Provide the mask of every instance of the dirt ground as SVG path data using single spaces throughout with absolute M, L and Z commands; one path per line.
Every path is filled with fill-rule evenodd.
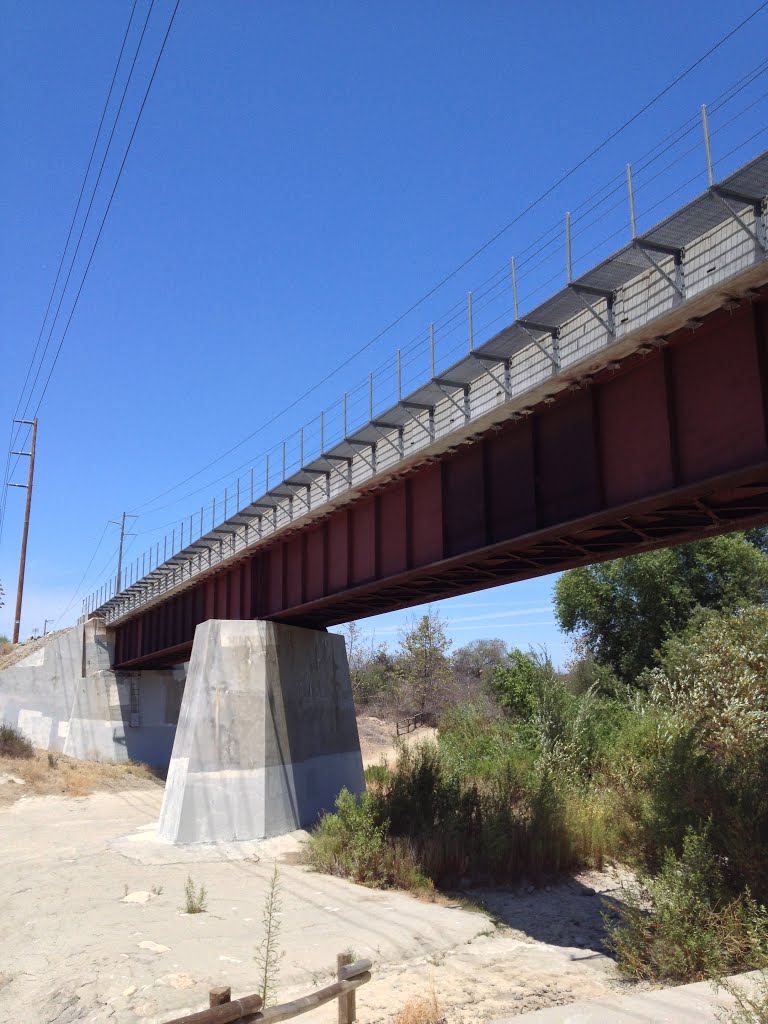
M 57 795 L 75 797 L 85 796 L 97 790 L 118 791 L 139 790 L 148 788 L 163 789 L 163 780 L 147 766 L 135 763 L 121 764 L 81 761 L 61 755 L 38 750 L 32 758 L 18 758 L 0 757 L 0 808 L 23 798 L 45 795 Z
M 614 911 L 620 878 L 616 871 L 588 872 L 539 889 L 525 883 L 507 890 L 475 890 L 425 903 L 406 894 L 374 890 L 314 873 L 299 863 L 305 832 L 260 843 L 178 848 L 155 838 L 163 783 L 143 766 L 89 763 L 39 752 L 30 760 L 0 760 L 0 1024 L 32 1020 L 60 1024 L 157 1024 L 206 1006 L 209 987 L 229 983 L 235 997 L 259 988 L 254 954 L 261 937 L 263 903 L 274 863 L 280 868 L 282 895 L 280 944 L 284 952 L 276 999 L 292 999 L 331 982 L 335 954 L 349 949 L 374 961 L 373 981 L 358 992 L 358 1020 L 372 1024 L 390 1023 L 407 1000 L 424 995 L 433 987 L 447 1024 L 470 1024 L 608 994 L 624 987 L 610 959 L 602 952 L 603 914 Z M 399 742 L 411 744 L 436 735 L 425 727 L 397 741 L 393 724 L 361 716 L 359 730 L 365 765 L 393 759 Z M 208 891 L 208 910 L 198 916 L 182 913 L 184 885 L 189 876 Z M 330 1004 L 306 1018 L 324 1024 L 337 1020 Z
M 314 873 L 295 862 L 304 833 L 262 843 L 176 849 L 153 835 L 163 791 L 151 783 L 122 791 L 98 791 L 87 797 L 44 796 L 21 799 L 0 809 L 0 1023 L 36 1020 L 59 1024 L 157 1024 L 206 1006 L 209 987 L 229 983 L 234 995 L 254 992 L 259 985 L 254 955 L 262 933 L 261 914 L 273 862 L 278 862 L 282 891 L 280 944 L 284 952 L 276 998 L 282 1002 L 330 983 L 336 953 L 349 949 L 374 961 L 373 981 L 358 992 L 359 1021 L 369 1024 L 391 1023 L 401 1005 L 433 984 L 448 1024 L 467 1024 L 607 994 L 622 987 L 612 963 L 601 951 L 602 909 L 610 910 L 617 895 L 617 876 L 609 871 L 583 874 L 540 890 L 524 884 L 513 890 L 466 893 L 487 907 L 488 913 L 474 912 L 457 902 L 423 903 L 406 894 L 373 890 Z M 208 890 L 208 912 L 191 916 L 182 912 L 184 885 L 188 876 Z M 306 1018 L 324 1024 L 337 1019 L 330 1004 Z
M 380 763 L 385 758 L 390 764 L 396 757 L 398 744 L 411 745 L 425 739 L 436 739 L 437 729 L 423 726 L 410 733 L 397 738 L 395 723 L 374 717 L 359 715 L 357 719 L 359 736 L 364 767 Z

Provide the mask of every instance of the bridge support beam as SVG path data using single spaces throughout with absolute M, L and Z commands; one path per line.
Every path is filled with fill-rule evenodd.
M 344 786 L 357 794 L 364 789 L 363 770 L 344 641 L 339 635 L 265 621 L 209 620 L 197 626 L 160 818 L 159 836 L 180 844 L 260 839 L 289 832 L 312 823 L 322 811 L 332 810 L 336 796 Z

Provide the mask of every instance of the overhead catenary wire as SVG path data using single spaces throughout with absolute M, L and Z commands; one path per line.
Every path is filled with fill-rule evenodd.
M 518 262 L 518 276 L 521 281 L 547 262 L 552 256 L 551 249 L 562 244 L 558 235 L 548 238 L 553 229 L 562 230 L 559 223 L 554 225 L 521 251 L 524 255 Z M 233 475 L 277 449 L 282 442 L 278 442 L 275 446 L 255 454 L 251 458 L 232 469 L 170 501 L 144 512 L 144 516 L 166 510 L 219 484 L 232 479 Z M 666 136 L 667 143 L 663 147 L 658 143 L 636 163 L 640 173 L 649 168 L 681 142 L 690 133 L 691 125 L 698 128 L 698 117 L 693 117 Z M 625 203 L 624 199 L 612 205 L 599 216 L 582 225 L 583 220 L 594 212 L 617 190 L 612 188 L 603 198 L 584 209 L 588 199 L 573 207 L 575 211 L 582 211 L 573 220 L 575 227 L 573 237 L 578 238 L 599 222 L 604 216 Z M 506 263 L 493 273 L 474 290 L 477 310 L 483 307 L 482 300 L 487 293 L 493 298 L 507 288 L 509 270 Z M 435 321 L 435 330 L 444 339 L 458 329 L 462 329 L 466 311 L 464 301 L 458 301 L 443 316 Z M 718 109 L 734 98 L 747 82 L 758 77 L 750 72 L 712 101 L 712 110 Z M 679 162 L 682 156 L 674 156 L 663 168 L 638 186 L 638 193 Z M 406 360 L 416 347 L 423 344 L 427 336 L 425 331 L 420 331 L 412 341 L 402 347 Z M 367 376 L 356 385 L 347 389 L 350 398 L 358 391 L 367 393 L 369 380 Z M 391 361 L 389 357 L 372 370 L 378 384 L 380 371 L 389 367 Z M 141 530 L 141 534 L 157 533 L 174 523 L 168 523 Z M 285 439 L 290 442 L 310 426 L 306 423 Z M 768 61 L 763 61 L 755 70 L 761 74 L 768 72 Z M 614 237 L 619 232 L 614 232 L 601 240 L 590 253 Z M 721 131 L 736 119 L 738 113 L 714 132 Z M 624 174 L 620 173 L 610 183 L 618 179 L 624 188 Z M 559 270 L 543 283 L 547 284 L 558 277 Z M 699 148 L 698 145 L 684 151 L 683 157 Z M 606 186 L 593 193 L 593 197 L 601 194 Z M 334 406 L 325 409 L 326 416 Z M 541 291 L 539 286 L 531 295 Z M 746 109 L 754 107 L 754 100 Z M 546 240 L 535 248 L 541 239 Z M 583 253 L 578 260 L 585 258 Z
M 444 276 L 424 294 L 346 359 L 282 409 L 278 415 L 260 426 L 199 469 L 145 501 L 133 507 L 131 511 L 136 513 L 183 486 L 226 458 L 266 429 L 277 419 L 288 413 L 386 335 L 469 265 L 521 220 L 539 206 L 562 185 L 641 117 L 763 11 L 768 7 L 768 0 L 764 0 L 757 7 L 658 92 L 620 126 L 614 130 L 551 185 L 530 202 L 507 223 L 456 267 Z

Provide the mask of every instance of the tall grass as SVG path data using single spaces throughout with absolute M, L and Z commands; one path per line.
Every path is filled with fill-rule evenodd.
M 535 881 L 564 870 L 619 859 L 637 868 L 643 880 L 642 892 L 626 893 L 626 911 L 610 938 L 622 968 L 634 977 L 684 980 L 726 973 L 765 961 L 768 951 L 768 856 L 768 608 L 748 608 L 733 614 L 700 615 L 683 636 L 670 639 L 660 654 L 658 666 L 635 692 L 598 684 L 572 688 L 544 656 L 524 655 L 494 673 L 495 711 L 487 702 L 454 708 L 440 719 L 439 741 L 401 749 L 394 766 L 369 772 L 369 792 L 359 801 L 343 793 L 336 814 L 323 818 L 309 845 L 309 859 L 315 866 L 377 885 L 457 887 L 469 883 L 508 883 L 524 877 Z

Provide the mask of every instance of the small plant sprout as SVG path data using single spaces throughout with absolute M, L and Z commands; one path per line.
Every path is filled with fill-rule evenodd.
M 185 912 L 188 914 L 197 914 L 205 912 L 207 908 L 207 895 L 205 887 L 202 885 L 197 889 L 191 876 L 188 876 L 185 886 Z
M 278 946 L 278 937 L 280 928 L 281 896 L 279 871 L 275 864 L 263 905 L 262 920 L 264 932 L 262 940 L 256 951 L 255 958 L 260 974 L 259 994 L 262 996 L 263 1006 L 267 1006 L 275 991 L 280 963 L 285 954 Z
M 153 886 L 151 892 L 156 896 L 160 896 L 164 890 L 162 885 Z

